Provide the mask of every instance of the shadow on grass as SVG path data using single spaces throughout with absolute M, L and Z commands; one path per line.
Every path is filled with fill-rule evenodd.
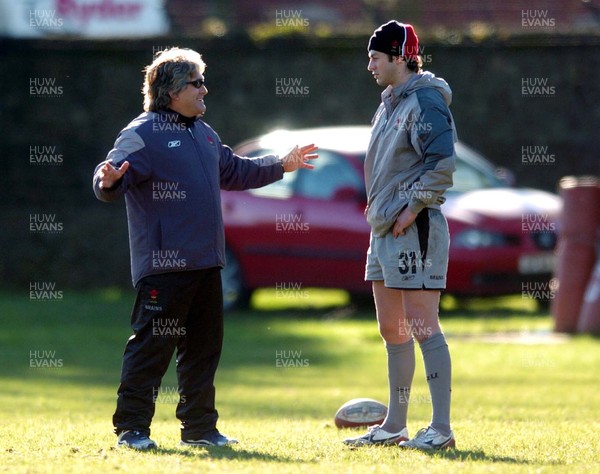
M 520 295 L 512 295 L 488 297 L 458 297 L 446 294 L 442 296 L 440 304 L 440 313 L 442 317 L 466 317 L 479 318 L 494 317 L 547 316 L 549 309 L 549 303 L 537 301 L 531 298 Z
M 281 456 L 277 456 L 257 451 L 228 447 L 199 447 L 177 448 L 164 448 L 160 447 L 152 452 L 161 455 L 174 455 L 183 456 L 187 458 L 210 459 L 219 460 L 256 461 L 275 462 L 288 463 L 297 461 L 297 459 Z
M 494 296 L 486 297 L 458 297 L 448 294 L 442 294 L 440 309 L 440 316 L 445 317 L 486 318 L 493 317 L 516 317 L 547 316 L 549 311 L 549 303 L 536 301 L 530 298 L 519 295 Z M 317 307 L 298 307 L 292 303 L 287 307 L 266 308 L 259 306 L 246 310 L 242 310 L 226 313 L 226 317 L 242 317 L 247 314 L 286 319 L 305 319 L 326 320 L 347 319 L 368 320 L 375 319 L 375 309 L 372 295 L 366 295 L 353 296 L 351 301 L 347 304 L 337 305 L 321 305 Z
M 467 461 L 481 461 L 499 463 L 522 464 L 529 464 L 529 461 L 506 456 L 500 456 L 487 454 L 483 451 L 479 450 L 471 450 L 449 449 L 447 450 L 439 451 L 419 451 L 422 453 L 427 454 L 433 457 L 450 460 Z
M 104 386 L 113 390 L 120 370 L 123 347 L 131 332 L 128 323 L 131 301 L 131 294 L 93 293 L 72 293 L 59 302 L 32 301 L 25 297 L 6 294 L 0 296 L 0 346 L 3 352 L 3 375 L 33 383 L 74 384 Z M 346 363 L 347 354 L 331 350 L 331 340 L 308 333 L 296 332 L 285 327 L 287 322 L 355 319 L 372 321 L 372 327 L 376 328 L 375 315 L 372 302 L 370 298 L 365 309 L 356 304 L 333 306 L 322 300 L 318 308 L 290 308 L 267 311 L 246 310 L 229 313 L 225 317 L 227 347 L 223 354 L 221 370 L 231 367 L 243 367 L 251 377 L 258 369 L 274 369 L 278 351 L 299 351 L 310 359 L 311 365 L 324 366 Z M 481 298 L 465 301 L 443 301 L 442 316 L 470 317 L 474 319 L 494 316 L 523 317 L 537 316 L 535 302 L 514 295 L 506 298 Z M 47 353 L 55 355 L 45 357 L 41 362 L 61 362 L 61 367 L 31 369 L 32 353 Z M 374 328 L 372 333 L 361 336 L 364 342 L 380 343 L 380 338 Z

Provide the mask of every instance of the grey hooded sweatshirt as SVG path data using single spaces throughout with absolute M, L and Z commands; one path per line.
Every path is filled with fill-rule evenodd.
M 366 215 L 374 235 L 382 237 L 391 230 L 398 215 L 407 206 L 415 213 L 419 213 L 424 207 L 439 209 L 445 200 L 444 193 L 452 184 L 452 174 L 455 168 L 455 144 L 457 137 L 453 118 L 448 107 L 451 102 L 452 93 L 448 84 L 428 71 L 412 76 L 407 82 L 396 87 L 388 86 L 382 93 L 382 101 L 372 121 L 372 133 L 365 160 L 365 178 L 368 201 Z

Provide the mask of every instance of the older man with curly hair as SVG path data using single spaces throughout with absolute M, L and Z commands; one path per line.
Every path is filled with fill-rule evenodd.
M 179 398 L 175 414 L 181 423 L 181 444 L 188 446 L 223 446 L 238 442 L 219 433 L 216 426 L 218 414 L 215 408 L 214 379 L 221 352 L 223 336 L 223 304 L 220 272 L 225 264 L 225 242 L 219 189 L 240 190 L 264 186 L 299 168 L 312 168 L 309 160 L 316 157 L 314 145 L 295 147 L 283 158 L 271 155 L 251 159 L 237 156 L 201 118 L 206 110 L 205 65 L 199 53 L 188 49 L 173 48 L 160 53 L 146 69 L 143 90 L 145 111 L 122 130 L 107 158 L 96 167 L 93 178 L 93 188 L 98 199 L 109 202 L 125 196 L 128 220 L 132 278 L 137 294 L 131 317 L 132 334 L 125 347 L 116 410 L 113 417 L 114 431 L 118 438 L 117 445 L 142 450 L 156 448 L 156 443 L 150 439 L 150 427 L 163 376 L 175 351 Z

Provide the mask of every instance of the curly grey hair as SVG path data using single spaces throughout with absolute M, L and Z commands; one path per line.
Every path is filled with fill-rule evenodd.
M 190 49 L 184 48 L 171 48 L 158 53 L 153 62 L 144 69 L 145 77 L 142 92 L 144 99 L 144 111 L 155 111 L 167 108 L 171 100 L 169 92 L 178 93 L 186 87 L 188 81 L 198 74 L 203 74 L 206 66 L 200 54 Z

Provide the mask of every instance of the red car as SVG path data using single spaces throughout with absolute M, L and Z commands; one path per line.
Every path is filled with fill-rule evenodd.
M 244 156 L 256 156 L 269 153 L 285 154 L 293 144 L 315 143 L 319 148 L 319 157 L 315 162 L 315 169 L 285 174 L 283 180 L 259 189 L 240 192 L 222 192 L 222 203 L 227 245 L 227 266 L 223 272 L 225 307 L 229 309 L 248 302 L 252 290 L 261 287 L 274 287 L 286 292 L 297 292 L 309 287 L 343 288 L 354 294 L 370 293 L 370 283 L 364 282 L 364 269 L 370 229 L 363 213 L 366 202 L 363 174 L 363 164 L 371 127 L 345 126 L 295 130 L 278 130 L 235 146 L 235 153 Z M 549 281 L 553 267 L 558 215 L 562 205 L 559 197 L 543 191 L 510 187 L 511 173 L 494 166 L 465 145 L 457 143 L 457 159 L 453 187 L 446 193 L 447 201 L 441 208 L 448 221 L 451 238 L 447 293 L 463 296 L 521 293 Z

